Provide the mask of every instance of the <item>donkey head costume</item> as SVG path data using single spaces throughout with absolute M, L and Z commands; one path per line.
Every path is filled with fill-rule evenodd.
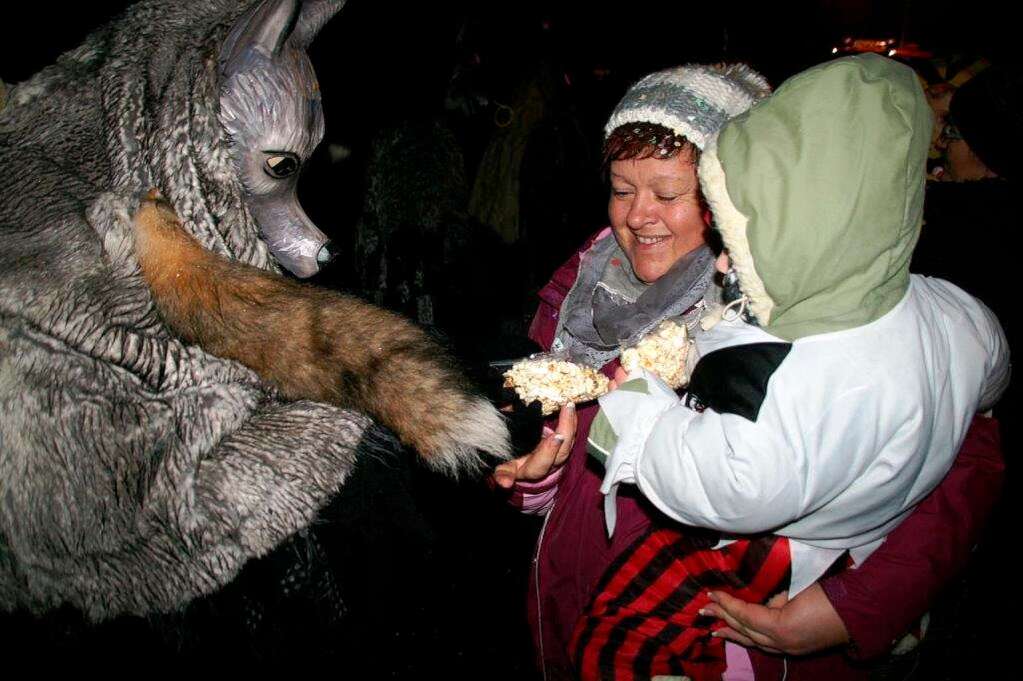
M 343 2 L 324 0 L 265 0 L 245 4 L 230 0 L 144 1 L 12 92 L 0 122 L 0 187 L 0 609 L 46 610 L 68 602 L 95 618 L 173 609 L 228 582 L 248 559 L 265 553 L 309 521 L 344 481 L 360 449 L 369 446 L 372 421 L 360 413 L 313 401 L 285 401 L 250 369 L 178 340 L 162 320 L 133 255 L 130 225 L 141 193 L 155 186 L 173 208 L 183 228 L 211 252 L 267 271 L 282 266 L 301 278 L 313 274 L 330 256 L 329 243 L 298 206 L 295 193 L 298 171 L 324 133 L 317 81 L 304 49 Z M 506 433 L 498 417 L 486 414 L 489 441 L 453 444 L 451 458 L 439 457 L 438 467 L 452 469 L 469 462 L 471 443 L 501 454 Z

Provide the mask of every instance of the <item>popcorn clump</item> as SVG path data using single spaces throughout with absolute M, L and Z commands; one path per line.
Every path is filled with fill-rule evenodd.
M 664 320 L 652 331 L 641 339 L 635 347 L 624 349 L 621 355 L 621 363 L 626 372 L 632 373 L 639 366 L 657 375 L 673 389 L 678 389 L 688 382 L 686 371 L 686 357 L 690 346 L 689 335 L 686 327 L 672 320 Z
M 609 391 L 609 379 L 590 367 L 572 362 L 541 357 L 524 359 L 517 363 L 504 373 L 505 387 L 514 388 L 520 399 L 526 404 L 539 400 L 543 415 L 552 414 L 568 403 L 580 403 L 595 399 Z

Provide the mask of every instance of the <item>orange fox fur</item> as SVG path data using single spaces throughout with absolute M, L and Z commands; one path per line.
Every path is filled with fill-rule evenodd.
M 151 197 L 143 203 L 135 219 L 136 250 L 141 269 L 166 324 L 186 341 L 197 344 L 210 353 L 246 364 L 289 399 L 311 399 L 363 410 L 396 432 L 403 442 L 419 451 L 432 465 L 452 469 L 476 458 L 474 448 L 481 447 L 501 457 L 507 454 L 507 436 L 504 424 L 488 403 L 473 394 L 442 348 L 420 329 L 402 317 L 340 293 L 303 284 L 212 254 L 181 228 L 171 207 Z

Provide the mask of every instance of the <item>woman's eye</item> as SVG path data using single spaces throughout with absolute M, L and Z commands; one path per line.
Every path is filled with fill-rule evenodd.
M 293 155 L 271 155 L 265 162 L 264 169 L 270 176 L 276 179 L 282 179 L 292 175 L 298 170 L 299 162 Z
M 631 195 L 632 192 L 628 190 L 612 190 L 613 196 L 617 198 L 624 198 Z
M 679 197 L 676 195 L 657 195 L 657 199 L 663 202 L 669 202 L 673 201 Z

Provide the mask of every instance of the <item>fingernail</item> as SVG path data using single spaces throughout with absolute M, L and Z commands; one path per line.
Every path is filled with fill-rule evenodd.
M 712 633 L 711 631 L 711 636 L 716 638 L 720 637 L 720 633 L 717 631 L 713 631 Z
M 565 439 L 565 437 L 559 433 L 555 433 L 553 436 L 554 439 L 559 442 L 563 442 Z
M 575 410 L 576 406 L 574 402 L 570 402 L 565 405 L 564 406 L 563 408 L 571 410 Z
M 542 433 L 544 437 L 548 437 L 553 434 L 554 434 L 554 430 L 547 426 L 543 426 Z
M 698 614 L 702 616 L 706 616 L 709 614 L 707 610 L 702 608 L 698 610 Z

